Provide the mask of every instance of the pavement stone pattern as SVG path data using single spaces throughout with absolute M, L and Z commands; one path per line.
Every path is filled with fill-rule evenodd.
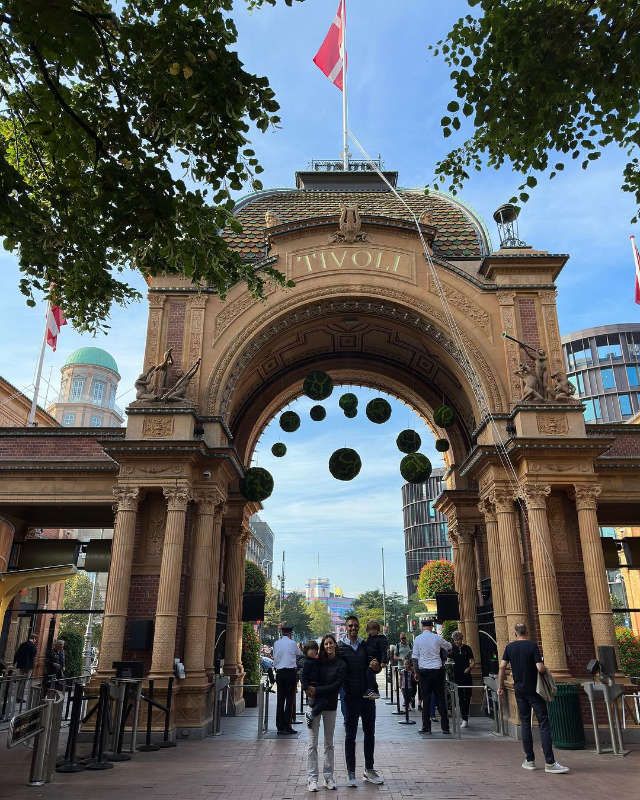
M 473 717 L 461 740 L 441 735 L 438 722 L 433 723 L 434 734 L 429 737 L 419 735 L 420 720 L 417 711 L 411 715 L 418 723 L 415 727 L 397 724 L 402 717 L 391 715 L 395 708 L 377 700 L 376 765 L 386 782 L 380 787 L 360 782 L 363 763 L 361 733 L 358 738 L 358 789 L 347 787 L 343 751 L 343 731 L 339 714 L 336 729 L 336 793 L 321 789 L 318 798 L 400 800 L 419 797 L 428 800 L 518 800 L 543 796 L 544 800 L 598 800 L 614 796 L 629 800 L 640 797 L 640 745 L 630 745 L 630 754 L 624 758 L 607 755 L 598 756 L 592 751 L 556 751 L 557 759 L 573 770 L 567 775 L 544 774 L 542 755 L 537 747 L 540 769 L 529 772 L 521 769 L 522 753 L 519 742 L 490 735 L 490 719 Z M 115 764 L 112 770 L 64 775 L 56 774 L 52 783 L 42 787 L 26 786 L 30 753 L 23 747 L 8 751 L 0 738 L 0 798 L 15 800 L 206 800 L 294 800 L 312 797 L 306 786 L 306 726 L 297 724 L 298 736 L 256 740 L 257 712 L 249 711 L 237 718 L 222 718 L 222 735 L 199 741 L 180 741 L 177 748 L 137 754 L 131 761 Z M 269 709 L 273 716 L 275 703 Z

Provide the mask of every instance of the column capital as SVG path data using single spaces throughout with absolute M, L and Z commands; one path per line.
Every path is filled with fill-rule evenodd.
M 193 498 L 191 490 L 185 486 L 169 487 L 165 486 L 163 489 L 163 493 L 167 501 L 169 511 L 186 511 L 188 504 Z
M 120 486 L 115 486 L 113 492 L 115 499 L 114 509 L 116 512 L 121 511 L 136 511 L 138 504 L 140 491 L 138 487 Z
M 529 510 L 536 509 L 542 509 L 546 510 L 546 499 L 551 492 L 551 486 L 540 483 L 526 482 L 519 486 L 519 497 L 524 500 Z
M 487 497 L 488 500 L 498 513 L 513 512 L 515 511 L 513 490 L 508 487 L 504 487 L 496 486 L 491 489 Z
M 459 521 L 456 526 L 459 545 L 473 545 L 476 535 L 476 527 L 475 523 Z
M 478 505 L 478 509 L 485 519 L 485 523 L 497 521 L 495 506 L 489 497 L 484 497 L 480 499 Z
M 601 492 L 601 486 L 596 484 L 575 484 L 572 494 L 576 505 L 576 510 L 591 510 L 595 511 L 597 507 L 597 499 Z
M 198 514 L 203 515 L 215 515 L 217 509 L 224 505 L 226 498 L 222 491 L 217 486 L 205 489 L 201 489 L 194 493 L 193 499 L 198 505 Z

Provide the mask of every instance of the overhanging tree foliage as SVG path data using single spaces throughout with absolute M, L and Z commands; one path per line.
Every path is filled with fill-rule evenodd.
M 584 170 L 600 157 L 606 145 L 618 145 L 628 156 L 621 189 L 632 193 L 640 206 L 640 164 L 638 157 L 640 142 L 640 47 L 640 5 L 634 0 L 517 0 L 468 0 L 469 6 L 477 8 L 477 15 L 460 18 L 445 38 L 432 48 L 436 54 L 441 53 L 450 68 L 457 99 L 450 102 L 441 123 L 445 137 L 462 128 L 462 117 L 471 118 L 475 129 L 473 136 L 454 149 L 436 166 L 437 179 L 454 192 L 460 189 L 472 170 L 480 170 L 485 162 L 496 169 L 507 162 L 526 177 L 513 201 L 526 201 L 538 179 L 531 173 L 548 171 L 551 178 L 564 169 L 567 159 L 578 160 Z
M 230 14 L 233 0 L 0 0 L 0 231 L 7 249 L 18 252 L 21 274 L 20 289 L 32 306 L 36 289 L 51 295 L 79 331 L 103 328 L 112 302 L 125 303 L 139 296 L 120 274 L 127 267 L 137 268 L 145 277 L 162 273 L 181 275 L 223 293 L 240 279 L 259 295 L 266 276 L 283 282 L 282 274 L 267 268 L 258 271 L 229 249 L 219 232 L 224 228 L 239 229 L 231 213 L 230 193 L 248 183 L 255 189 L 262 188 L 257 176 L 262 170 L 247 140 L 251 123 L 261 132 L 278 123 L 278 105 L 266 78 L 247 73 L 233 48 L 238 35 Z M 276 0 L 248 0 L 252 7 Z

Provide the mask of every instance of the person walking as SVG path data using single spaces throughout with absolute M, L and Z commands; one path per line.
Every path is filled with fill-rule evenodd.
M 65 667 L 66 663 L 64 650 L 65 646 L 64 640 L 59 639 L 54 641 L 52 649 L 47 654 L 45 669 L 45 673 L 46 683 L 49 688 L 64 689 Z
M 298 647 L 292 638 L 293 628 L 286 623 L 282 623 L 281 628 L 282 637 L 275 642 L 273 649 L 273 659 L 276 676 L 277 695 L 276 708 L 276 726 L 278 735 L 297 735 L 297 731 L 293 729 L 291 721 L 295 710 L 295 690 L 297 683 L 297 663 Z
M 339 689 L 345 681 L 346 668 L 343 659 L 338 656 L 338 648 L 335 636 L 328 634 L 322 638 L 317 661 L 317 670 L 314 671 L 315 685 L 307 680 L 308 672 L 303 672 L 302 685 L 314 707 L 315 712 L 311 719 L 307 752 L 307 766 L 308 788 L 310 792 L 318 792 L 318 744 L 320 721 L 322 720 L 324 736 L 324 752 L 323 775 L 325 789 L 336 790 L 334 775 L 334 736 Z
M 364 737 L 364 746 L 365 768 L 362 776 L 364 781 L 379 785 L 385 782 L 374 766 L 376 703 L 363 697 L 367 688 L 367 667 L 379 672 L 380 664 L 376 659 L 369 660 L 364 641 L 358 636 L 359 628 L 359 619 L 354 615 L 349 615 L 345 621 L 347 634 L 339 643 L 338 654 L 344 660 L 346 668 L 344 688 L 345 757 L 348 776 L 348 786 L 357 787 L 356 774 L 355 741 L 360 718 Z
M 399 642 L 395 650 L 395 663 L 401 666 L 404 665 L 406 657 L 411 658 L 412 650 L 412 645 L 409 643 L 406 632 L 400 634 Z
M 30 678 L 34 668 L 37 652 L 37 635 L 31 635 L 28 639 L 20 644 L 15 653 L 14 658 L 14 665 L 18 673 L 21 677 Z
M 516 639 L 507 645 L 499 666 L 498 681 L 498 696 L 503 697 L 506 666 L 510 663 L 514 685 L 514 691 L 521 724 L 522 742 L 525 758 L 522 764 L 523 769 L 532 770 L 536 769 L 531 724 L 531 709 L 535 712 L 539 725 L 541 744 L 545 759 L 545 772 L 558 774 L 569 773 L 569 768 L 558 763 L 554 756 L 549 718 L 545 700 L 536 692 L 538 673 L 543 674 L 546 670 L 538 645 L 529 639 L 526 624 L 520 623 L 515 625 Z
M 441 655 L 441 649 L 448 652 L 452 649 L 452 645 L 439 635 L 433 632 L 433 621 L 429 619 L 423 619 L 421 623 L 422 627 L 422 633 L 416 637 L 413 648 L 412 659 L 415 674 L 420 686 L 422 699 L 422 727 L 419 733 L 426 734 L 431 734 L 430 700 L 431 692 L 435 692 L 436 700 L 440 714 L 440 723 L 443 734 L 450 734 L 448 715 L 444 689 L 445 673 Z
M 471 671 L 475 664 L 473 652 L 469 645 L 464 643 L 464 637 L 461 631 L 455 631 L 452 635 L 452 649 L 449 657 L 454 661 L 453 668 L 455 682 L 458 686 L 458 693 L 460 708 L 460 713 L 462 718 L 461 727 L 463 728 L 468 727 L 469 711 L 472 693 L 471 687 L 473 683 Z

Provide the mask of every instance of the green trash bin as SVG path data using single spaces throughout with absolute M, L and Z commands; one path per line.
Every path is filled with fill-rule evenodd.
M 585 748 L 585 736 L 579 697 L 581 689 L 579 684 L 557 684 L 557 693 L 553 701 L 548 704 L 548 708 L 553 742 L 554 747 L 560 749 L 577 750 Z

